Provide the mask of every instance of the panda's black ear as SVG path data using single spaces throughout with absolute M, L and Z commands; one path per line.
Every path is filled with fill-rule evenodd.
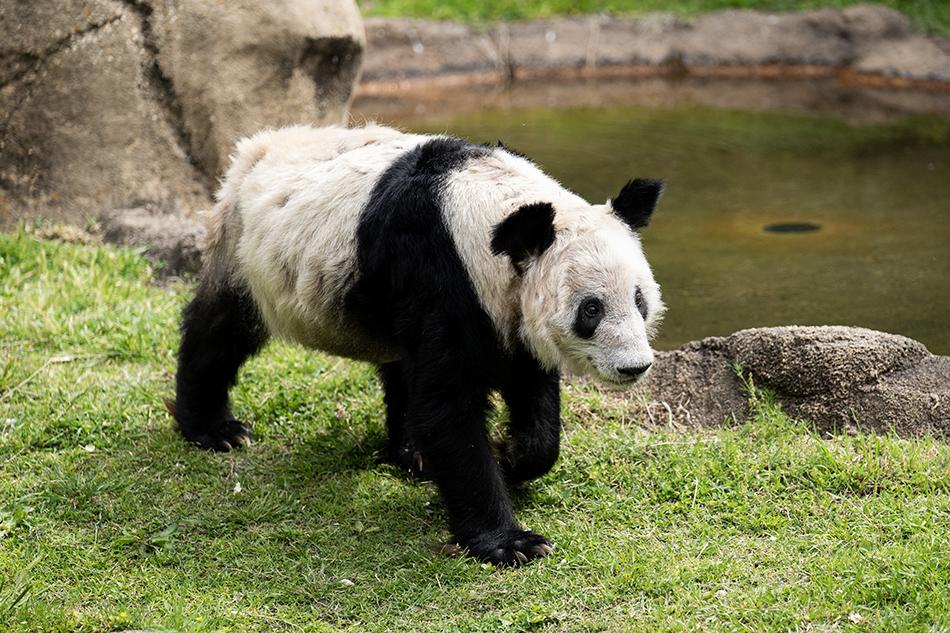
M 555 212 L 553 206 L 545 201 L 522 206 L 494 227 L 492 232 L 491 247 L 493 254 L 498 255 L 505 254 L 509 256 L 515 269 L 520 275 L 523 271 L 523 264 L 528 257 L 541 255 L 555 240 L 554 218 Z
M 634 230 L 647 226 L 656 207 L 659 198 L 663 191 L 664 185 L 662 180 L 637 178 L 627 183 L 622 189 L 617 197 L 611 199 L 610 203 L 614 212 Z

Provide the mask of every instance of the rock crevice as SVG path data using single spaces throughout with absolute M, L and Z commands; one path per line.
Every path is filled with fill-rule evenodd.
M 56 41 L 38 53 L 26 51 L 22 52 L 9 53 L 3 57 L 3 63 L 0 71 L 0 88 L 19 81 L 33 73 L 49 58 L 69 47 L 79 40 L 122 18 L 123 14 L 119 13 L 107 19 L 89 24 L 75 31 Z
M 194 171 L 196 180 L 202 184 L 209 197 L 214 191 L 214 175 L 207 173 L 196 159 L 193 152 L 191 135 L 185 122 L 184 112 L 172 80 L 163 70 L 159 61 L 160 51 L 152 29 L 153 6 L 141 0 L 117 0 L 139 20 L 142 45 L 145 55 L 143 61 L 143 76 L 153 99 L 163 114 L 163 118 L 171 130 L 182 156 Z
M 123 18 L 121 13 L 107 19 L 89 24 L 54 42 L 41 51 L 35 53 L 28 51 L 2 55 L 1 73 L 6 73 L 0 76 L 0 91 L 19 82 L 25 84 L 20 87 L 20 95 L 7 106 L 0 121 L 0 138 L 5 134 L 11 120 L 16 113 L 32 97 L 32 85 L 43 65 L 52 57 L 66 50 L 80 40 Z

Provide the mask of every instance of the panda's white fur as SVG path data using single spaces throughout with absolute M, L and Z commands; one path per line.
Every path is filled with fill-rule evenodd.
M 528 160 L 497 147 L 448 174 L 442 196 L 441 214 L 482 306 L 506 346 L 518 336 L 545 368 L 592 374 L 614 383 L 628 380 L 616 368 L 649 365 L 654 358 L 648 341 L 663 311 L 660 293 L 635 232 L 607 204 L 592 205 L 565 189 Z M 397 349 L 362 333 L 344 318 L 340 302 L 356 276 L 356 227 L 379 176 L 403 153 L 432 138 L 374 125 L 354 129 L 294 127 L 262 132 L 239 143 L 208 221 L 205 279 L 249 287 L 270 334 L 343 356 L 382 363 L 397 359 Z M 555 242 L 518 274 L 506 257 L 493 254 L 490 244 L 493 228 L 522 205 L 546 201 L 554 207 Z M 571 329 L 580 302 L 591 293 L 603 298 L 606 315 L 591 339 L 580 339 Z M 635 305 L 634 293 L 639 286 L 650 309 L 645 321 Z

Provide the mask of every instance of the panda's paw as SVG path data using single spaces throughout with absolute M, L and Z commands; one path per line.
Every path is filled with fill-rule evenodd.
M 251 446 L 251 434 L 248 427 L 234 418 L 228 413 L 216 424 L 209 424 L 206 419 L 195 415 L 186 409 L 182 410 L 173 399 L 167 398 L 163 401 L 168 412 L 175 421 L 182 436 L 188 441 L 203 449 L 221 452 L 227 452 L 233 448 Z
M 500 567 L 524 565 L 535 559 L 546 557 L 552 553 L 553 545 L 543 536 L 529 530 L 517 529 L 503 529 L 480 534 L 459 543 L 467 550 L 469 555 L 483 562 L 487 562 Z
M 226 452 L 236 448 L 251 446 L 251 434 L 248 427 L 236 419 L 229 418 L 224 420 L 216 428 L 210 429 L 205 428 L 198 430 L 182 426 L 181 431 L 184 437 L 190 442 L 203 449 L 219 452 Z

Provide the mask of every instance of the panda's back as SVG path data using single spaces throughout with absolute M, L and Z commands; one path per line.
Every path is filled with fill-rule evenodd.
M 356 129 L 295 127 L 262 133 L 241 142 L 219 195 L 218 222 L 230 233 L 217 248 L 236 264 L 237 281 L 249 287 L 271 334 L 340 355 L 380 363 L 400 357 L 407 331 L 419 327 L 426 311 L 441 305 L 448 322 L 457 324 L 461 335 L 498 338 L 506 345 L 516 328 L 519 310 L 511 287 L 518 282 L 506 259 L 492 255 L 489 244 L 492 227 L 523 202 L 573 197 L 529 162 L 505 151 L 449 138 L 407 134 L 385 127 L 371 126 Z

